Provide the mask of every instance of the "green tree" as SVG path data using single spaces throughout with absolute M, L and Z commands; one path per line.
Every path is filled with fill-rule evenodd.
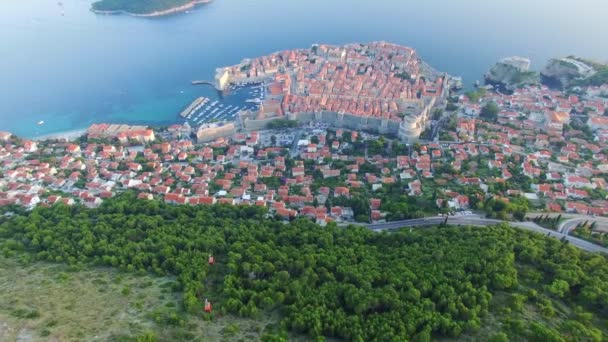
M 495 121 L 497 118 L 498 113 L 500 112 L 500 108 L 498 106 L 495 102 L 487 102 L 482 108 L 480 112 L 480 117 L 481 117 L 489 121 Z
M 566 296 L 569 292 L 570 288 L 570 286 L 567 281 L 559 279 L 556 279 L 549 285 L 548 290 L 550 293 L 558 297 L 562 298 Z
M 558 241 L 504 224 L 491 227 L 436 228 L 375 232 L 363 227 L 342 227 L 332 223 L 322 227 L 303 217 L 287 223 L 269 218 L 267 209 L 254 206 L 182 206 L 136 199 L 135 193 L 128 192 L 105 202 L 97 209 L 74 206 L 39 207 L 10 216 L 0 216 L 0 249 L 4 255 L 19 255 L 28 260 L 111 266 L 130 272 L 152 272 L 175 277 L 169 289 L 182 293 L 183 310 L 163 309 L 150 314 L 159 326 L 187 326 L 187 312 L 201 313 L 199 298 L 210 298 L 217 312 L 256 318 L 272 314 L 280 316 L 279 328 L 265 332 L 282 338 L 286 329 L 311 339 L 331 338 L 349 340 L 428 340 L 432 337 L 457 338 L 463 334 L 473 336 L 484 324 L 483 319 L 497 309 L 492 303 L 497 294 L 508 299 L 508 307 L 498 309 L 509 315 L 504 324 L 511 339 L 536 341 L 597 340 L 602 337 L 603 323 L 608 317 L 608 259 L 604 255 L 586 253 Z M 390 211 L 394 217 L 420 216 L 428 199 L 400 194 L 403 185 L 382 189 L 395 195 L 396 200 L 382 202 L 382 210 Z M 362 191 L 353 193 L 353 198 L 331 198 L 335 202 L 365 212 L 369 210 L 368 199 Z M 487 207 L 504 213 L 527 203 L 515 199 L 508 203 L 485 202 Z M 542 316 L 532 323 L 523 320 L 518 310 L 535 304 Z M 211 252 L 219 262 L 212 266 L 207 261 Z M 553 297 L 559 297 L 559 307 L 553 308 Z M 467 188 L 466 193 L 478 193 L 479 189 Z M 572 312 L 567 318 L 562 312 Z M 549 318 L 552 325 L 543 324 Z
M 510 341 L 508 337 L 508 335 L 503 332 L 499 332 L 495 334 L 490 338 L 490 342 L 508 342 Z

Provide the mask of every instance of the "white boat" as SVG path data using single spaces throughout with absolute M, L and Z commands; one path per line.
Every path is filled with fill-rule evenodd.
M 42 120 L 38 122 L 37 125 L 43 125 L 45 122 Z

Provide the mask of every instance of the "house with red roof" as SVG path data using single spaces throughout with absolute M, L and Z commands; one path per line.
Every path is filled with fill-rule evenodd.
M 153 194 L 142 192 L 140 193 L 139 193 L 137 197 L 138 199 L 147 200 L 153 200 L 154 198 Z
M 342 196 L 349 197 L 350 195 L 350 193 L 349 188 L 343 187 L 335 187 L 334 190 L 334 196 L 337 197 Z
M 574 175 L 570 175 L 565 178 L 564 183 L 567 186 L 577 188 L 595 188 L 595 185 L 590 182 L 589 179 L 582 177 Z
M 9 141 L 11 139 L 12 135 L 12 133 L 8 132 L 0 132 L 0 141 L 5 142 Z

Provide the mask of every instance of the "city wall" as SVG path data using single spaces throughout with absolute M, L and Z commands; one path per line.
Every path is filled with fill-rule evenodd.
M 325 123 L 338 128 L 376 132 L 382 134 L 397 136 L 399 132 L 400 122 L 391 120 L 381 119 L 370 117 L 364 117 L 348 114 L 333 112 L 324 111 L 320 112 L 288 113 L 283 119 L 296 120 L 302 123 L 319 122 Z M 262 119 L 251 119 L 249 115 L 243 115 L 240 119 L 240 126 L 243 130 L 252 131 L 265 129 L 270 122 L 277 119 L 282 119 L 277 117 Z
M 235 124 L 231 122 L 220 126 L 201 127 L 197 132 L 197 142 L 202 143 L 211 142 L 219 138 L 222 138 L 234 135 L 236 132 L 236 128 Z
M 226 90 L 231 84 L 246 83 L 244 84 L 263 83 L 273 78 L 271 75 L 266 75 L 247 77 L 236 77 L 228 72 L 228 69 L 217 69 L 216 72 L 215 83 L 216 81 L 216 88 L 220 90 Z
M 420 112 L 415 115 L 407 115 L 404 119 L 400 121 L 371 117 L 360 116 L 346 113 L 341 113 L 330 111 L 287 113 L 285 117 L 274 117 L 262 119 L 257 119 L 255 112 L 244 112 L 239 116 L 238 123 L 240 129 L 247 131 L 264 130 L 271 121 L 278 119 L 284 119 L 295 120 L 302 123 L 318 122 L 325 123 L 337 128 L 343 128 L 353 130 L 368 131 L 386 135 L 392 135 L 397 137 L 402 141 L 408 143 L 414 142 L 418 140 L 421 133 L 428 124 L 431 112 L 436 103 L 436 98 L 431 98 L 421 104 Z

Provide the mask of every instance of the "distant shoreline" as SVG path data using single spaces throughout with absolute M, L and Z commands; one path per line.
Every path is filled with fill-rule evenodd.
M 114 15 L 123 14 L 135 17 L 159 17 L 186 11 L 191 9 L 200 4 L 206 4 L 211 2 L 213 0 L 194 0 L 181 6 L 170 8 L 165 10 L 148 13 L 134 13 L 123 10 L 106 11 L 102 10 L 98 10 L 91 8 L 91 11 L 97 14 L 102 15 Z
M 31 138 L 33 140 L 37 141 L 50 140 L 61 140 L 72 141 L 81 137 L 86 134 L 87 130 L 86 128 L 82 129 L 79 129 L 60 132 L 47 134 Z

